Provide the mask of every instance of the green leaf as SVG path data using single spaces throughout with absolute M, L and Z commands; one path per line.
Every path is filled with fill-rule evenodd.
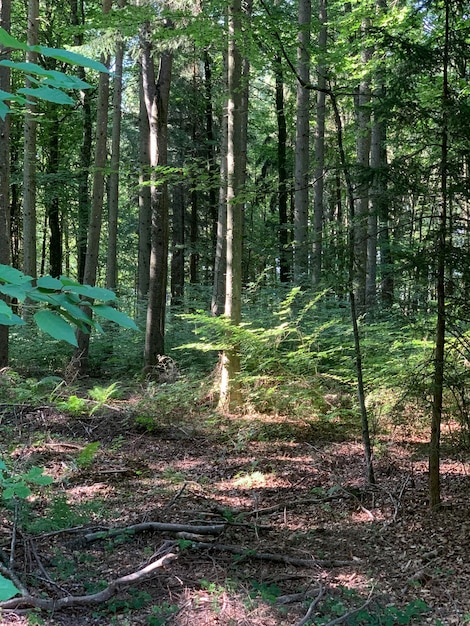
M 24 477 L 24 479 L 35 484 L 42 485 L 47 485 L 52 483 L 53 481 L 52 477 L 43 474 L 43 468 L 35 466 L 33 466 Z
M 41 46 L 33 46 L 32 49 L 44 55 L 70 64 L 93 69 L 99 72 L 109 73 L 108 68 L 103 64 L 99 62 L 74 52 L 63 49 L 58 49 Z
M 0 574 L 0 601 L 4 601 L 8 600 L 21 592 L 19 590 L 11 581 Z
M 0 313 L 0 325 L 4 326 L 21 325 L 25 325 L 26 323 L 20 317 L 15 314 L 7 315 Z
M 91 306 L 96 314 L 116 323 L 120 326 L 124 328 L 130 328 L 128 329 L 138 330 L 138 328 L 134 321 L 124 313 L 119 311 L 113 307 L 101 304 Z
M 76 283 L 72 283 L 69 287 L 71 292 L 82 295 L 88 298 L 97 299 L 107 301 L 116 300 L 116 295 L 110 290 L 94 286 L 84 285 Z
M 42 310 L 37 312 L 34 316 L 35 321 L 39 328 L 57 340 L 65 341 L 78 348 L 78 346 L 74 331 L 71 325 L 67 322 L 58 314 L 48 310 Z
M 0 461 L 0 471 L 8 471 L 8 469 L 5 463 L 1 460 Z
M 18 89 L 18 92 L 43 100 L 54 103 L 59 104 L 66 104 L 64 105 L 74 104 L 74 100 L 69 96 L 63 92 L 57 89 L 46 86 L 43 87 L 31 88 L 24 88 Z
M 37 287 L 44 289 L 53 290 L 61 290 L 63 286 L 60 280 L 51 276 L 43 276 L 37 279 Z
M 28 44 L 21 42 L 13 37 L 4 29 L 0 27 L 0 43 L 7 48 L 26 50 L 28 49 Z
M 0 264 L 0 281 L 8 283 L 17 284 L 21 284 L 30 282 L 34 279 L 30 276 L 26 275 L 22 272 L 8 265 Z
M 3 498 L 8 500 L 16 496 L 21 499 L 25 499 L 31 495 L 32 491 L 25 484 L 21 483 L 17 483 L 5 489 L 3 493 Z
M 0 292 L 12 298 L 15 298 L 22 302 L 24 301 L 28 294 L 28 290 L 26 289 L 27 285 L 17 285 L 7 284 L 1 285 L 0 283 Z

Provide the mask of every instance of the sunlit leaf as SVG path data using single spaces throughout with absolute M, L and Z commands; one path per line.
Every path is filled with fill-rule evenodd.
M 59 315 L 49 310 L 42 310 L 37 312 L 34 316 L 35 321 L 39 328 L 57 340 L 65 341 L 70 344 L 76 347 L 78 346 L 74 331 L 71 325 L 67 322 Z
M 99 315 L 107 319 L 116 323 L 120 326 L 124 328 L 130 328 L 128 329 L 138 330 L 138 328 L 134 321 L 124 313 L 110 306 L 99 304 L 92 306 L 93 310 Z
M 16 587 L 11 581 L 0 574 L 0 601 L 4 601 L 8 600 L 21 592 Z

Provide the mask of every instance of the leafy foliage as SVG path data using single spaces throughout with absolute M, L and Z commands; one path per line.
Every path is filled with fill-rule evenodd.
M 37 326 L 44 332 L 56 339 L 77 347 L 77 343 L 74 332 L 74 326 L 88 333 L 91 327 L 102 333 L 102 327 L 87 314 L 83 307 L 84 305 L 97 314 L 126 328 L 137 330 L 136 324 L 125 314 L 118 311 L 108 304 L 98 303 L 94 304 L 91 299 L 100 299 L 109 302 L 116 300 L 116 296 L 112 291 L 98 287 L 83 285 L 66 277 L 56 278 L 49 276 L 41 277 L 36 281 L 31 277 L 10 266 L 0 264 L 0 292 L 9 298 L 13 298 L 23 303 L 28 300 L 33 302 L 45 304 L 48 308 L 37 311 L 34 316 Z M 3 302 L 0 306 L 0 325 L 21 325 L 26 324 L 19 316 L 15 314 L 10 306 Z

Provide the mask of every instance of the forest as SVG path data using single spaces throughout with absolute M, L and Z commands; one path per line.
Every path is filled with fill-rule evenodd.
M 470 625 L 469 503 L 470 439 L 470 2 L 461 0 L 77 0 L 0 0 L 0 624 L 191 626 Z

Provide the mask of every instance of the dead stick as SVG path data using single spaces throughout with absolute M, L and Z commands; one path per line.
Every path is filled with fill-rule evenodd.
M 112 528 L 108 530 L 101 531 L 85 534 L 83 539 L 87 542 L 91 542 L 123 535 L 124 534 L 132 534 L 138 532 L 153 531 L 179 533 L 180 532 L 186 532 L 205 535 L 217 535 L 222 533 L 225 528 L 226 524 L 206 525 L 195 525 L 177 524 L 153 522 L 144 522 L 121 528 Z
M 7 601 L 0 602 L 0 609 L 12 609 L 28 607 L 37 608 L 44 610 L 58 610 L 70 607 L 99 604 L 108 600 L 118 592 L 132 585 L 146 580 L 153 577 L 156 569 L 161 568 L 177 558 L 177 555 L 173 553 L 168 553 L 156 561 L 137 571 L 112 581 L 105 589 L 97 593 L 81 596 L 69 596 L 56 599 L 50 599 L 38 598 L 27 594 L 17 598 L 13 598 Z

